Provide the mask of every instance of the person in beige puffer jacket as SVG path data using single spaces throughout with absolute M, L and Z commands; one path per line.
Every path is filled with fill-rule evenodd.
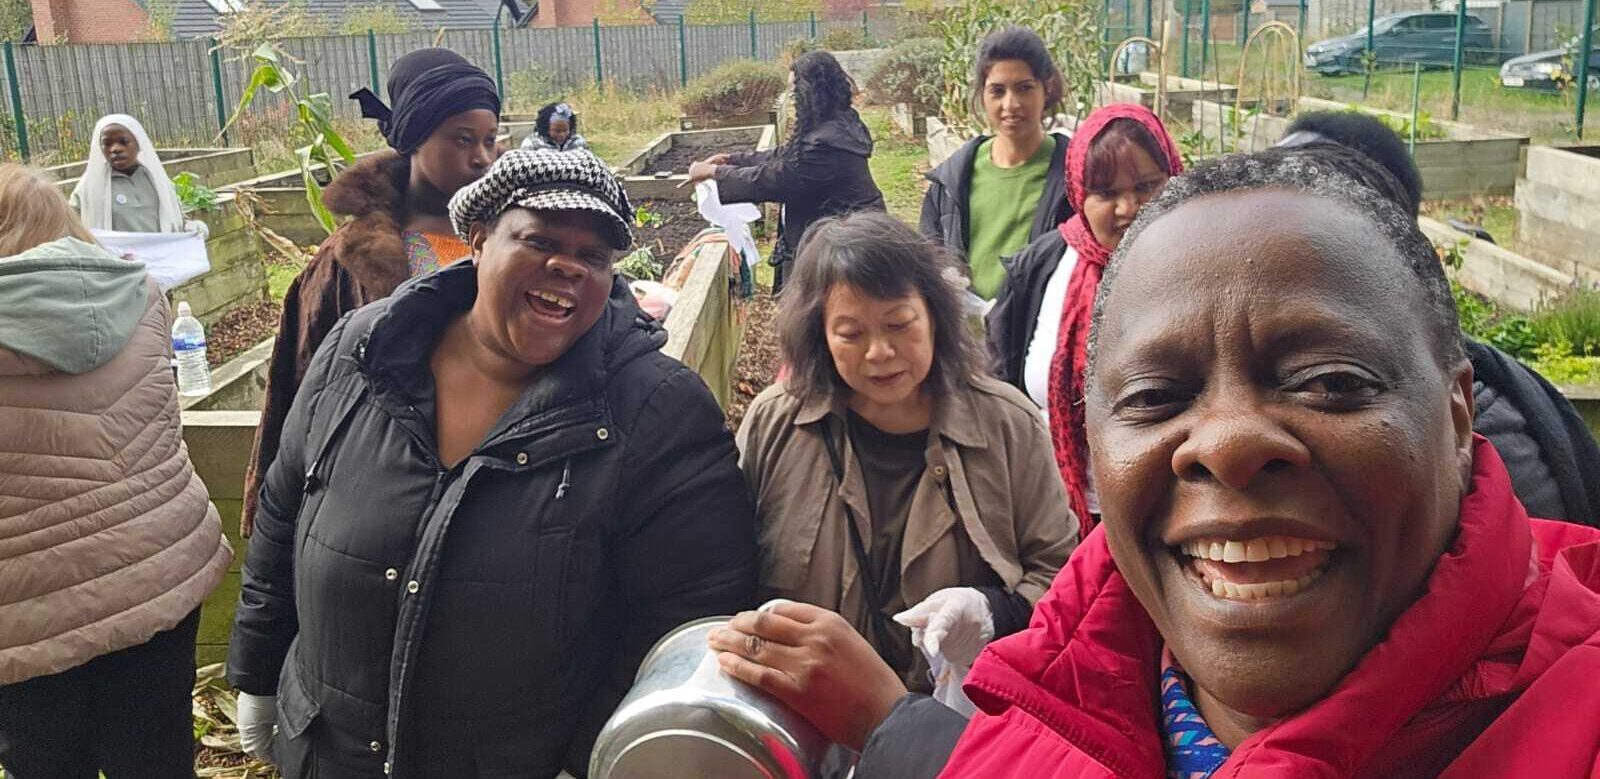
M 15 779 L 97 777 L 194 777 L 190 704 L 200 604 L 225 575 L 232 554 L 204 485 L 196 475 L 183 442 L 171 357 L 169 305 L 141 264 L 120 259 L 95 244 L 54 186 L 20 165 L 0 165 L 0 765 Z

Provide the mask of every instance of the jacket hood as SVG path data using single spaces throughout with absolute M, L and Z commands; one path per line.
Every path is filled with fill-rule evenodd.
M 1472 489 L 1462 500 L 1458 538 L 1436 565 L 1420 598 L 1398 617 L 1387 633 L 1322 700 L 1255 733 L 1235 749 L 1216 777 L 1364 776 L 1396 759 L 1425 754 L 1449 759 L 1463 733 L 1473 736 L 1502 711 L 1507 697 L 1517 695 L 1566 654 L 1600 639 L 1600 530 L 1530 519 L 1515 498 L 1504 465 L 1487 440 L 1475 436 Z M 1057 577 L 1027 631 L 991 644 L 972 669 L 965 691 L 981 710 L 996 717 L 1012 707 L 1025 711 L 1079 751 L 1123 777 L 1162 777 L 1165 765 L 1158 718 L 1161 636 L 1113 562 L 1102 529 L 1097 527 Z M 951 765 L 960 767 L 961 747 Z
M 323 202 L 333 213 L 351 219 L 328 238 L 324 245 L 359 284 L 380 297 L 390 294 L 409 277 L 408 261 L 401 234 L 406 218 L 405 195 L 410 176 L 410 161 L 393 150 L 384 150 L 363 158 L 335 178 L 324 191 Z
M 874 147 L 874 143 L 869 132 L 854 108 L 847 108 L 822 123 L 798 140 L 802 143 L 818 146 L 826 146 L 863 157 L 870 157 Z
M 122 260 L 101 247 L 68 237 L 41 245 L 13 257 L 0 258 L 0 349 L 67 374 L 83 374 L 102 366 L 120 353 L 135 331 L 150 302 L 146 268 L 139 263 Z M 0 373 L 36 370 L 13 367 L 0 369 Z M 15 361 L 0 361 L 1 366 Z

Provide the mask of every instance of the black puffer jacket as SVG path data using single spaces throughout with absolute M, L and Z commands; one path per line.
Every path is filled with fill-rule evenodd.
M 317 353 L 287 420 L 282 447 L 269 472 L 249 553 L 229 656 L 229 679 L 243 692 L 278 695 L 278 753 L 288 776 L 397 777 L 551 777 L 565 768 L 583 776 L 594 736 L 631 684 L 639 660 L 662 634 L 683 622 L 752 606 L 757 559 L 752 512 L 722 413 L 698 375 L 658 351 L 666 335 L 640 316 L 626 285 L 615 284 L 608 308 L 592 330 L 537 379 L 471 455 L 448 470 L 438 464 L 428 352 L 448 322 L 471 306 L 477 292 L 475 268 L 465 265 L 422 277 L 344 319 Z
M 870 133 L 854 109 L 846 109 L 778 148 L 767 152 L 731 155 L 728 165 L 720 166 L 715 176 L 722 202 L 783 202 L 784 213 L 775 260 L 781 269 L 792 260 L 806 229 L 820 218 L 866 210 L 886 211 L 885 201 L 869 170 L 869 162 L 874 146 Z
M 931 241 L 965 256 L 969 231 L 969 199 L 974 163 L 979 147 L 990 136 L 978 136 L 964 144 L 948 159 L 925 176 L 929 183 L 922 205 L 919 230 Z M 1068 138 L 1053 133 L 1046 137 L 1055 144 L 1043 194 L 1040 199 L 1029 234 L 1030 242 L 1051 231 L 1074 213 L 1067 201 L 1066 157 Z
M 1001 259 L 1007 274 L 986 317 L 985 337 L 991 374 L 1027 393 L 1024 383 L 1024 364 L 1027 348 L 1034 334 L 1042 306 L 1045 289 L 1066 251 L 1067 245 L 1059 230 L 1052 229 L 1039 236 L 1015 255 Z

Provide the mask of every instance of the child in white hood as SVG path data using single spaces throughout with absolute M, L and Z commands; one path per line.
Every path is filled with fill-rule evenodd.
M 151 139 L 137 119 L 124 114 L 111 114 L 100 119 L 95 126 L 84 172 L 71 196 L 71 202 L 89 229 L 136 233 L 168 233 L 185 231 L 182 207 L 175 188 L 161 162 Z

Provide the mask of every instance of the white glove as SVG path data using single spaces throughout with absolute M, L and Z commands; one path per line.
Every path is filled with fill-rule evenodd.
M 272 762 L 271 747 L 276 731 L 276 695 L 260 696 L 239 692 L 237 696 L 236 721 L 240 735 L 241 747 L 245 753 L 255 758 Z
M 896 622 L 912 629 L 912 642 L 930 656 L 941 655 L 950 663 L 965 668 L 971 665 L 985 645 L 993 639 L 995 631 L 992 613 L 986 597 L 975 588 L 957 587 L 939 590 L 920 603 L 894 616 Z

